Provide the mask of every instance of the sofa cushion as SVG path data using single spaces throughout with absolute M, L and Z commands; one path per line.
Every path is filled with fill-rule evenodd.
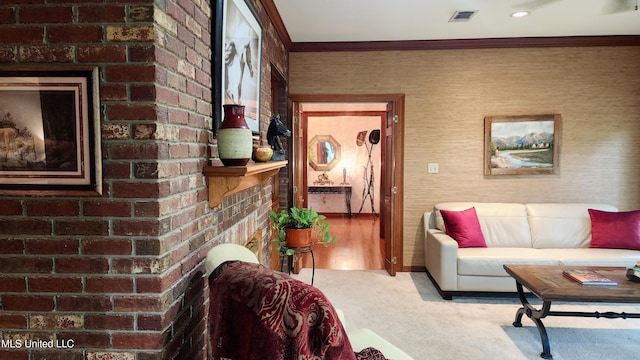
M 630 249 L 640 250 L 640 210 L 623 212 L 611 212 L 592 209 L 588 209 L 591 221 L 592 231 L 592 239 L 590 245 L 591 248 Z
M 435 218 L 436 228 L 445 231 L 445 227 L 440 210 L 448 210 L 459 211 L 474 207 L 476 212 L 487 247 L 531 247 L 531 239 L 525 206 L 523 204 L 511 203 L 492 203 L 470 202 L 450 202 L 446 203 L 440 203 L 435 205 Z
M 463 211 L 441 210 L 441 214 L 444 222 L 447 235 L 451 236 L 458 244 L 458 248 L 473 247 L 486 247 L 486 243 L 481 230 L 475 208 L 472 207 Z
M 534 248 L 588 248 L 591 238 L 591 223 L 588 211 L 589 208 L 608 211 L 617 211 L 616 208 L 610 205 L 602 204 L 572 203 L 568 204 L 558 203 L 539 203 L 535 204 L 525 204 L 531 231 L 532 244 Z
M 527 248 L 508 248 L 467 248 L 458 250 L 457 266 L 459 275 L 498 276 L 507 276 L 506 272 L 503 267 L 504 264 L 533 265 L 558 265 L 558 260 L 544 253 L 537 249 Z
M 548 257 L 558 259 L 559 265 L 568 266 L 608 266 L 629 267 L 633 266 L 640 257 L 640 253 L 636 250 L 616 249 L 584 248 L 577 248 L 573 249 L 537 249 Z

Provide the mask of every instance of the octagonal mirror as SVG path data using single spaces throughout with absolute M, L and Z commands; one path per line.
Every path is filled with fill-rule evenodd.
M 329 171 L 335 167 L 340 162 L 341 156 L 341 145 L 330 135 L 315 135 L 309 143 L 308 154 L 309 165 L 316 171 Z

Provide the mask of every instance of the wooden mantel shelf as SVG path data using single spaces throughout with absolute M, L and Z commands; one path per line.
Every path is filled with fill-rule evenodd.
M 272 161 L 264 163 L 256 163 L 251 161 L 245 166 L 208 166 L 204 168 L 204 175 L 208 178 L 209 196 L 209 207 L 213 208 L 221 204 L 224 197 L 228 196 L 256 185 L 263 183 L 269 178 L 279 172 L 279 169 L 287 165 L 288 161 L 284 160 L 282 161 Z

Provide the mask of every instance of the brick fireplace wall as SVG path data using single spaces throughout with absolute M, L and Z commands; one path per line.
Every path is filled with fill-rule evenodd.
M 254 187 L 224 199 L 220 207 L 208 208 L 207 185 L 201 170 L 217 152 L 211 131 L 211 12 L 208 1 L 186 0 L 106 1 L 78 0 L 3 0 L 0 5 L 0 69 L 98 67 L 103 187 L 102 196 L 66 195 L 0 194 L 0 355 L 0 359 L 90 359 L 94 360 L 205 359 L 206 349 L 206 317 L 208 294 L 203 262 L 208 250 L 218 243 L 242 243 L 257 230 L 267 228 L 272 183 Z M 259 0 L 252 0 L 263 25 L 261 128 L 265 133 L 270 115 L 270 66 L 275 66 L 281 74 L 288 74 L 288 55 Z M 55 341 L 56 348 L 25 348 L 27 341 Z M 263 263 L 270 262 L 268 231 L 264 231 Z

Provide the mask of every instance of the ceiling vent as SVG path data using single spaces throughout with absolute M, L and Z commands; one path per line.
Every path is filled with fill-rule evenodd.
M 456 11 L 455 12 L 449 20 L 449 22 L 463 22 L 470 21 L 471 17 L 476 14 L 479 10 L 467 11 L 458 11 L 460 10 Z

